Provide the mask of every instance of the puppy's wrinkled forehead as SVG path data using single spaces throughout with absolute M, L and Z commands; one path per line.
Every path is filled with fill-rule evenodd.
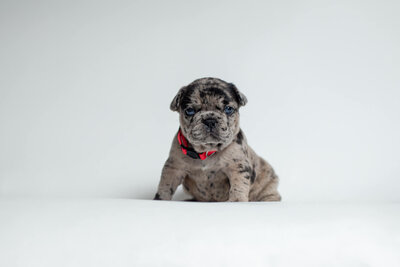
M 192 105 L 212 107 L 219 108 L 224 105 L 229 105 L 234 108 L 238 108 L 245 105 L 247 102 L 247 98 L 238 90 L 234 84 L 226 82 L 217 78 L 202 78 L 196 80 L 188 85 L 181 88 L 178 93 L 171 102 L 170 109 L 173 111 L 185 110 L 188 106 Z
M 214 108 L 220 109 L 222 106 L 230 104 L 231 105 L 235 105 L 239 104 L 236 102 L 235 93 L 233 89 L 233 85 L 225 82 L 221 80 L 213 78 L 206 78 L 197 80 L 188 85 L 185 91 L 182 96 L 180 106 L 184 109 L 190 106 L 198 106 Z

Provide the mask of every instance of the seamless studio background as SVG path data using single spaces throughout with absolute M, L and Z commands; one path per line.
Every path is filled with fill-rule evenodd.
M 281 180 L 280 191 L 285 201 L 399 201 L 400 100 L 400 25 L 398 1 L 159 1 L 14 1 L 2 0 L 0 7 L 0 195 L 6 197 L 105 197 L 151 199 L 157 187 L 162 166 L 167 157 L 172 139 L 178 128 L 178 114 L 169 110 L 169 105 L 179 88 L 197 78 L 208 76 L 217 77 L 233 83 L 247 96 L 249 104 L 241 109 L 241 126 L 251 146 L 273 165 Z

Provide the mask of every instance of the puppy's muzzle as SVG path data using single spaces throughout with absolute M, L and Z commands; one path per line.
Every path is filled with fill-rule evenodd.
M 217 120 L 212 118 L 208 118 L 203 120 L 202 119 L 202 123 L 206 126 L 206 130 L 209 132 L 213 131 L 216 127 L 217 123 Z

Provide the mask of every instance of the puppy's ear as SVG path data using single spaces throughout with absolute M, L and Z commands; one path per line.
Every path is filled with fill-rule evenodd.
M 245 95 L 239 91 L 235 85 L 231 83 L 230 82 L 229 86 L 231 90 L 234 95 L 235 98 L 239 105 L 240 106 L 245 106 L 248 101 Z
M 185 86 L 183 87 L 179 90 L 177 94 L 172 101 L 170 105 L 170 109 L 173 111 L 178 111 L 180 107 L 180 104 L 183 93 L 186 87 Z

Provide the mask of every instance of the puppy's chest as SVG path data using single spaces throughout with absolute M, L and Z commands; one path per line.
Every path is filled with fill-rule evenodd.
M 227 178 L 223 171 L 219 168 L 216 167 L 212 168 L 208 168 L 205 166 L 198 169 L 193 170 L 190 175 L 190 178 L 194 180 L 198 186 L 203 187 L 207 187 L 218 182 Z
M 190 171 L 190 175 L 189 176 L 197 182 L 203 182 L 213 178 L 215 175 L 216 171 L 214 170 L 210 170 L 203 168 L 199 169 L 197 169 Z
M 221 169 L 199 169 L 192 172 L 189 176 L 189 180 L 195 181 L 192 183 L 187 183 L 188 181 L 183 182 L 188 188 L 189 192 L 197 199 L 203 201 L 226 201 L 228 196 L 229 188 L 229 183 L 228 178 L 225 174 Z

